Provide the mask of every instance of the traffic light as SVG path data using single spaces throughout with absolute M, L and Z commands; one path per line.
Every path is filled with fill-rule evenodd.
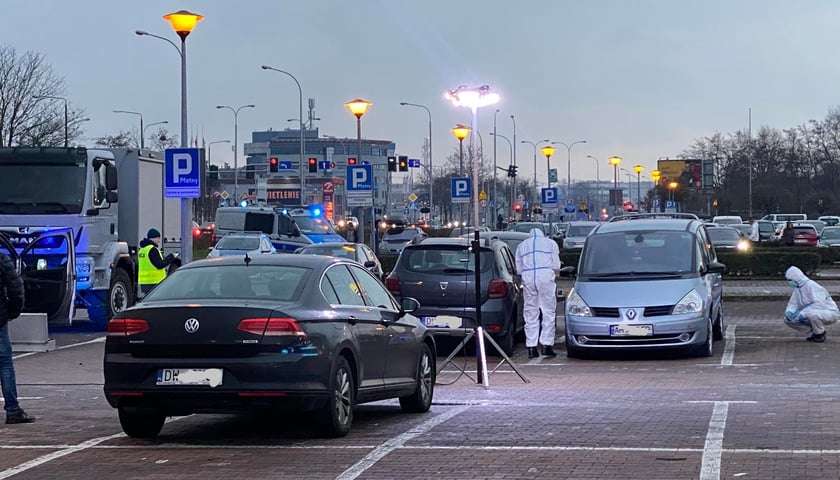
M 517 203 L 514 206 L 514 211 L 518 213 L 520 213 L 522 209 L 522 208 L 521 204 Z
M 279 162 L 277 157 L 271 157 L 269 160 L 269 171 L 272 172 L 278 172 L 279 166 Z
M 218 175 L 219 167 L 216 165 L 210 165 L 208 175 L 209 179 L 214 180 L 218 180 Z
M 389 156 L 387 159 L 388 165 L 388 170 L 389 172 L 393 172 L 397 171 L 397 158 L 393 156 Z
M 317 159 L 313 157 L 309 157 L 311 158 L 308 158 L 308 169 L 310 173 L 316 173 L 318 169 L 317 160 Z
M 408 170 L 408 157 L 406 156 L 399 156 L 398 161 L 398 171 L 403 172 L 407 172 Z
M 334 169 L 335 169 L 335 162 L 330 162 L 329 167 L 331 170 Z
M 508 177 L 515 178 L 517 175 L 517 170 L 518 166 L 514 165 L 510 165 L 508 169 Z
M 356 158 L 354 157 L 348 157 L 347 160 L 347 165 L 356 165 Z

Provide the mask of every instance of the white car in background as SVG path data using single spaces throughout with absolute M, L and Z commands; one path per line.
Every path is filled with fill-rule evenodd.
M 222 237 L 210 251 L 207 258 L 214 258 L 226 256 L 243 255 L 247 254 L 252 257 L 256 255 L 276 253 L 276 249 L 273 245 L 268 235 L 260 232 L 233 232 Z

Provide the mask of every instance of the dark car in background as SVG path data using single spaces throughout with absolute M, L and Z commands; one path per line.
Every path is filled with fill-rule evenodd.
M 428 238 L 416 244 L 406 246 L 385 281 L 386 287 L 397 298 L 416 298 L 422 305 L 414 314 L 420 317 L 426 326 L 441 334 L 462 328 L 476 328 L 475 289 L 475 256 L 470 249 L 470 239 Z M 516 273 L 514 256 L 507 244 L 500 240 L 487 238 L 481 240 L 480 253 L 480 265 L 481 281 L 480 287 L 482 324 L 494 338 L 505 353 L 512 354 L 514 347 L 514 337 L 524 329 L 522 290 Z
M 706 232 L 711 243 L 716 250 L 729 250 L 748 251 L 751 247 L 750 241 L 742 236 L 737 229 L 729 226 L 705 226 Z
M 372 272 L 380 279 L 384 279 L 384 271 L 380 261 L 371 249 L 367 245 L 359 243 L 339 242 L 326 242 L 319 244 L 315 244 L 298 249 L 294 253 L 308 255 L 320 255 L 351 259 L 361 264 Z
M 795 223 L 793 226 L 793 246 L 818 246 L 819 235 L 815 227 L 809 224 Z
M 231 257 L 190 262 L 166 278 L 139 304 L 120 313 L 109 322 L 104 351 L 104 395 L 111 406 L 117 409 L 123 432 L 132 437 L 153 438 L 161 431 L 166 417 L 206 413 L 270 413 L 311 411 L 324 433 L 337 437 L 349 433 L 356 404 L 397 397 L 404 412 L 427 412 L 432 402 L 436 371 L 436 346 L 430 331 L 412 314 L 419 306 L 416 300 L 404 297 L 399 304 L 373 274 L 355 262 L 319 255 L 263 255 L 251 258 Z
M 840 226 L 829 226 L 824 228 L 820 237 L 819 244 L 820 247 L 840 247 Z

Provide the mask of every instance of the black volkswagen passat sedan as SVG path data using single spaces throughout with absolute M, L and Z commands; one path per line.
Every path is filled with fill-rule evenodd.
M 263 255 L 252 257 L 228 257 L 196 261 L 179 268 L 136 305 L 114 317 L 108 325 L 104 362 L 104 391 L 109 404 L 118 409 L 121 426 L 129 437 L 154 437 L 161 431 L 166 417 L 194 414 L 267 411 L 313 411 L 327 435 L 342 436 L 350 432 L 355 404 L 397 397 L 404 412 L 426 412 L 431 406 L 436 373 L 436 348 L 432 335 L 413 313 L 420 306 L 416 300 L 406 297 L 399 305 L 372 273 L 357 263 L 332 257 L 303 255 Z

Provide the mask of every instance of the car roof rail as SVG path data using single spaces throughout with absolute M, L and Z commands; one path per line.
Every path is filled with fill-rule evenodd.
M 628 213 L 616 215 L 609 219 L 609 222 L 623 221 L 628 220 L 661 219 L 681 219 L 700 220 L 696 214 L 683 212 L 661 213 L 652 212 L 650 213 Z

